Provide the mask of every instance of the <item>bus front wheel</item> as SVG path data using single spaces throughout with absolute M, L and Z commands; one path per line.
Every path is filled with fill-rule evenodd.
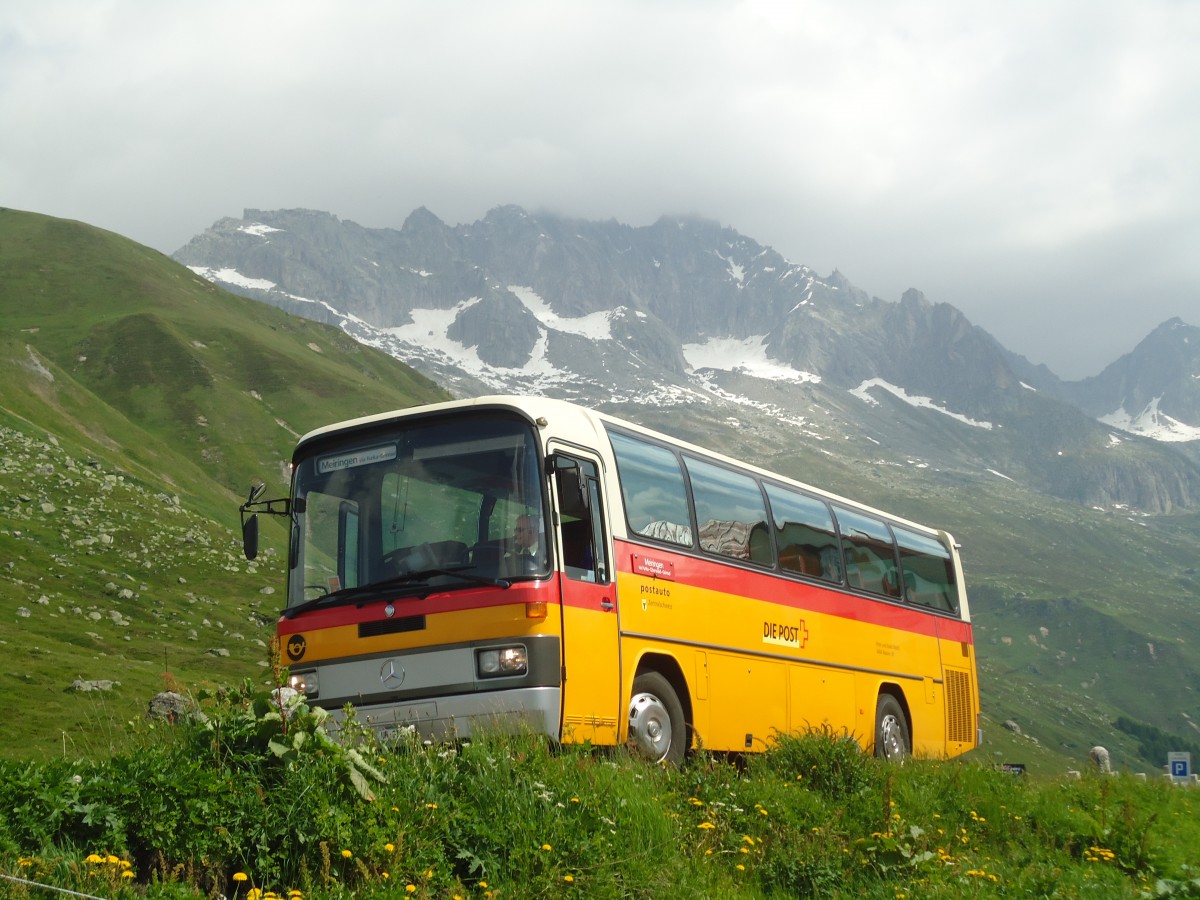
M 894 760 L 903 759 L 911 754 L 911 738 L 905 713 L 896 698 L 889 694 L 880 694 L 877 704 L 875 735 L 875 753 L 877 757 Z
M 635 677 L 629 709 L 629 744 L 639 753 L 656 762 L 666 762 L 677 765 L 683 762 L 686 749 L 686 727 L 682 705 L 668 680 L 657 672 L 646 672 Z

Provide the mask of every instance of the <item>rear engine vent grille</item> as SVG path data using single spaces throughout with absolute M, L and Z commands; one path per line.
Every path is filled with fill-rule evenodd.
M 969 743 L 973 744 L 975 740 L 975 712 L 972 706 L 972 687 L 970 674 L 965 671 L 946 669 L 945 674 L 946 718 L 947 742 Z

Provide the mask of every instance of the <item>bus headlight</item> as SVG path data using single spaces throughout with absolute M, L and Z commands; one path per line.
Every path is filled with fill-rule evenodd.
M 294 689 L 309 699 L 315 699 L 319 694 L 319 681 L 316 669 L 290 672 L 288 679 L 288 686 Z
M 509 647 L 480 649 L 476 652 L 478 673 L 480 678 L 515 676 L 527 674 L 528 668 L 527 650 L 523 645 Z

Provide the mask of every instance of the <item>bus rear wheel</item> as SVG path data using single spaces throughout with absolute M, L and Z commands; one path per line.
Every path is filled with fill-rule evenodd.
M 891 694 L 880 694 L 877 704 L 875 734 L 875 756 L 892 760 L 902 760 L 911 754 L 911 738 L 906 716 L 899 702 Z
M 629 744 L 637 752 L 656 762 L 666 762 L 677 765 L 682 763 L 685 755 L 687 730 L 682 706 L 669 681 L 658 672 L 645 672 L 635 678 L 629 709 Z

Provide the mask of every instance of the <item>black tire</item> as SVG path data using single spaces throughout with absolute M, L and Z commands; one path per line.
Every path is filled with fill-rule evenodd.
M 894 696 L 885 693 L 880 695 L 877 703 L 874 751 L 876 757 L 892 760 L 902 760 L 910 757 L 912 750 L 911 732 L 904 710 Z
M 683 762 L 688 744 L 688 731 L 682 706 L 675 691 L 668 680 L 657 672 L 645 672 L 635 678 L 630 701 L 628 743 L 635 751 L 655 762 L 666 762 L 677 766 Z

